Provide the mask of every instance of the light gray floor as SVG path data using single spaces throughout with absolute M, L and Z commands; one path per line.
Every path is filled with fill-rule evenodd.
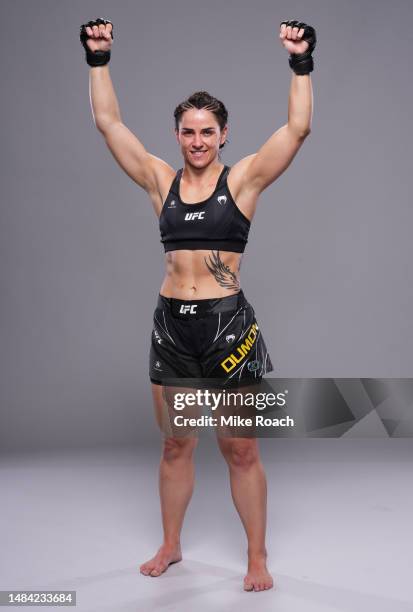
M 270 567 L 276 579 L 277 590 L 251 594 L 242 591 L 246 546 L 243 531 L 230 498 L 226 468 L 211 438 L 202 438 L 197 453 L 197 487 L 187 515 L 183 536 L 184 561 L 171 567 L 160 579 L 140 576 L 137 565 L 153 555 L 160 542 L 160 520 L 157 489 L 157 449 L 113 449 L 56 454 L 7 456 L 1 457 L 1 550 L 0 589 L 72 589 L 77 591 L 77 609 L 87 611 L 176 610 L 180 612 L 236 609 L 287 612 L 305 611 L 386 612 L 413 611 L 412 554 L 413 493 L 412 488 L 413 446 L 411 440 L 261 440 L 269 487 L 268 553 Z

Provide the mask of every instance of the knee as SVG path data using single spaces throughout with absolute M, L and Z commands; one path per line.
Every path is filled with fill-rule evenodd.
M 257 445 L 256 440 L 246 439 L 241 439 L 239 440 L 225 440 L 220 442 L 221 451 L 229 466 L 238 469 L 246 470 L 256 464 L 259 460 L 258 446 Z
M 163 440 L 162 459 L 168 462 L 184 459 L 191 459 L 197 444 L 198 439 L 196 437 L 184 438 L 174 438 L 170 437 Z

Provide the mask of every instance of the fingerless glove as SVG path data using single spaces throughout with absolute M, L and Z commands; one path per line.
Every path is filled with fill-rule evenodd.
M 86 31 L 86 27 L 98 26 L 101 24 L 107 25 L 108 24 L 112 24 L 111 36 L 113 40 L 113 26 L 112 21 L 99 18 L 95 20 L 82 25 L 80 28 L 80 40 L 86 52 L 86 60 L 89 66 L 102 66 L 106 64 L 110 61 L 111 54 L 110 50 L 106 51 L 102 51 L 98 50 L 94 52 L 92 52 L 87 44 L 89 37 Z

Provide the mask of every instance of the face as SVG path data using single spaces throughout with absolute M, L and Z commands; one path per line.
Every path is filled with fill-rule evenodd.
M 215 116 L 211 111 L 203 109 L 189 109 L 183 113 L 179 126 L 179 130 L 175 130 L 177 140 L 181 147 L 181 151 L 186 163 L 197 168 L 202 168 L 208 165 L 218 157 L 219 148 L 225 141 L 228 129 L 226 125 L 222 132 Z

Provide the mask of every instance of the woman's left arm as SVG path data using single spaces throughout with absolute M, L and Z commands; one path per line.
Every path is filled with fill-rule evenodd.
M 313 108 L 313 95 L 311 79 L 310 75 L 297 75 L 293 72 L 288 103 L 288 122 L 286 125 L 291 133 L 295 135 L 298 140 L 304 139 L 310 132 Z
M 309 73 L 313 70 L 313 59 L 311 54 L 315 47 L 316 39 L 314 28 L 303 23 L 293 21 L 282 23 L 280 27 L 280 36 L 283 45 L 290 53 L 289 64 L 293 71 L 288 102 L 288 122 L 275 132 L 256 153 L 241 160 L 233 168 L 234 175 L 238 175 L 241 182 L 239 189 L 258 194 L 277 179 L 289 166 L 311 130 L 311 124 L 313 108 L 313 96 L 311 78 Z M 240 172 L 236 173 L 238 164 Z

